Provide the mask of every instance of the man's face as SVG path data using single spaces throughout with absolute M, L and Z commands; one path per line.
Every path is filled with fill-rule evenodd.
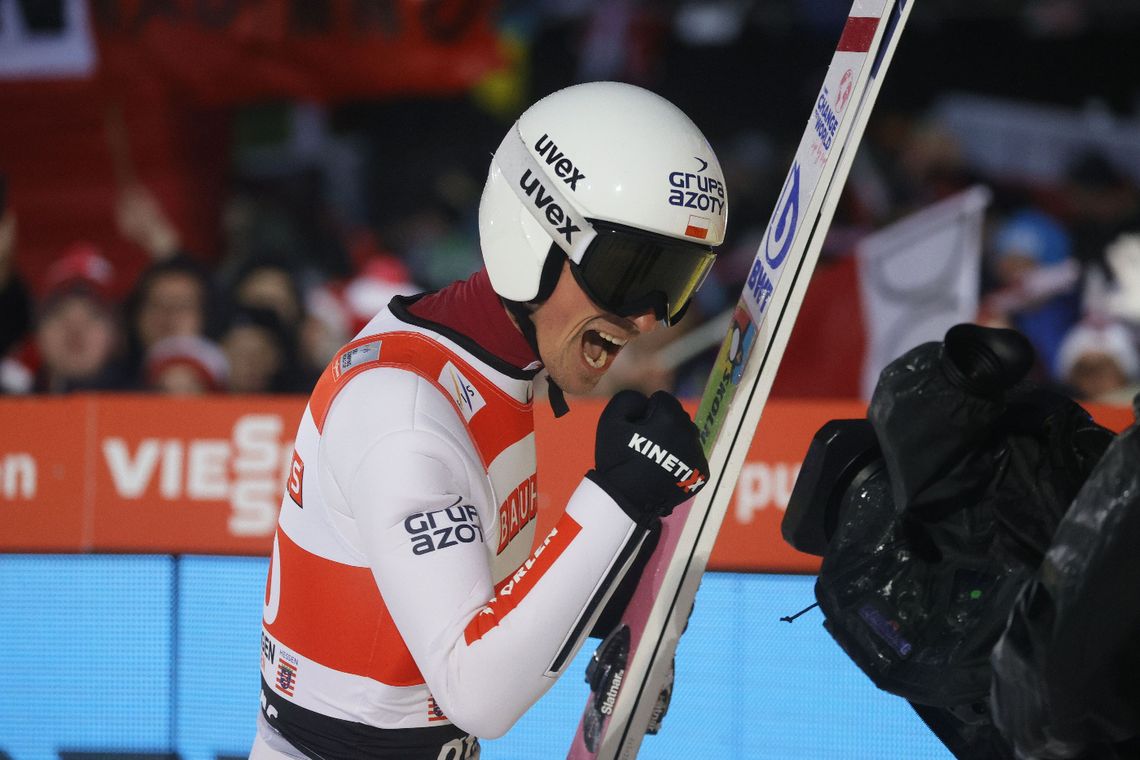
M 114 320 L 104 307 L 88 296 L 80 294 L 62 296 L 42 317 L 36 333 L 37 344 L 45 366 L 50 373 L 66 380 L 84 380 L 95 376 L 111 359 L 118 341 Z
M 1093 400 L 1100 396 L 1123 388 L 1128 385 L 1128 379 L 1116 358 L 1106 352 L 1090 351 L 1076 361 L 1069 373 L 1068 380 L 1079 400 Z
M 173 363 L 162 369 L 150 383 L 150 387 L 158 392 L 170 395 L 190 396 L 203 395 L 211 390 L 201 375 L 189 365 L 182 363 Z
M 201 334 L 204 328 L 204 296 L 200 282 L 191 275 L 174 272 L 165 274 L 155 280 L 141 302 L 136 323 L 139 336 L 144 347 L 150 347 L 163 338 L 178 335 L 192 335 Z
M 244 306 L 265 309 L 275 312 L 284 325 L 296 325 L 300 320 L 301 305 L 296 302 L 295 292 L 287 272 L 272 266 L 264 266 L 250 272 L 239 285 L 236 296 L 238 303 Z
M 632 317 L 620 317 L 606 311 L 592 301 L 578 285 L 566 261 L 551 297 L 533 312 L 532 317 L 542 360 L 550 375 L 564 391 L 575 394 L 589 393 L 610 367 L 621 348 L 630 340 L 653 331 L 660 325 L 651 309 Z
M 248 325 L 242 325 L 230 329 L 222 339 L 222 347 L 228 358 L 230 367 L 229 390 L 236 393 L 261 393 L 270 392 L 274 376 L 281 368 L 283 358 L 279 347 L 267 331 L 259 327 Z

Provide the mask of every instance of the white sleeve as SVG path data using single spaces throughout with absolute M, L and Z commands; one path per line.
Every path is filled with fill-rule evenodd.
M 481 466 L 438 431 L 414 425 L 376 438 L 355 459 L 351 473 L 342 470 L 341 489 L 359 531 L 360 543 L 390 613 L 440 708 L 459 727 L 482 738 L 500 737 L 550 686 L 573 657 L 645 535 L 593 481 L 582 480 L 559 523 L 522 566 L 495 591 L 486 543 L 495 541 L 478 516 L 494 514 Z M 437 391 L 423 383 L 419 396 Z

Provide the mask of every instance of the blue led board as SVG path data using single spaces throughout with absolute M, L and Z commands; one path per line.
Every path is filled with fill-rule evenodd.
M 222 557 L 0 555 L 0 751 L 15 760 L 56 760 L 61 752 L 174 754 L 187 760 L 204 760 L 248 754 L 257 713 L 259 624 L 267 566 L 265 559 Z M 674 700 L 660 736 L 645 739 L 639 758 L 653 760 L 705 758 L 942 759 L 951 757 L 903 701 L 877 691 L 825 633 L 819 611 L 809 612 L 790 625 L 778 619 L 813 602 L 811 577 L 710 573 L 702 584 L 688 632 L 680 644 Z M 529 760 L 564 756 L 588 692 L 581 678 L 594 642 L 590 641 L 554 688 L 503 739 L 482 742 L 484 760 Z

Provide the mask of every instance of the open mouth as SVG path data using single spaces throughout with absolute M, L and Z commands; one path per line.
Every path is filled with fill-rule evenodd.
M 628 339 L 618 337 L 603 331 L 595 330 L 587 330 L 583 336 L 582 353 L 584 359 L 589 366 L 595 369 L 604 369 L 626 343 Z

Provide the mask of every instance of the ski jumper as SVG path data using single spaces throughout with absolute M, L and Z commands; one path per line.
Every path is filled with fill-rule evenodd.
M 547 690 L 574 655 L 627 566 L 643 533 L 611 498 L 590 479 L 581 481 L 555 528 L 535 542 L 535 519 L 539 503 L 532 407 L 532 378 L 540 366 L 492 291 L 485 271 L 428 296 L 396 299 L 337 354 L 316 385 L 300 424 L 273 549 L 264 609 L 261 655 L 262 688 L 259 739 L 308 757 L 477 758 L 477 738 L 502 735 Z

